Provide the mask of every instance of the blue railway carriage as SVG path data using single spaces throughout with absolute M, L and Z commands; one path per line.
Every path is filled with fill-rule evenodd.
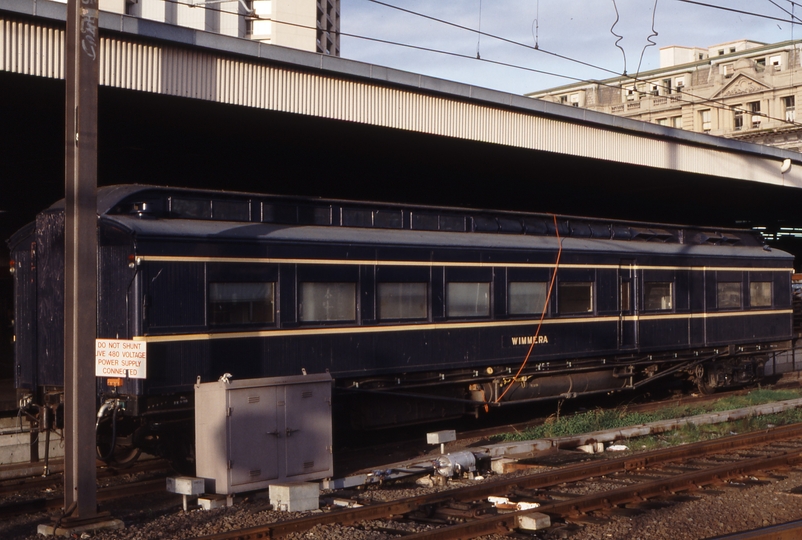
M 530 214 L 338 201 L 131 185 L 101 188 L 98 197 L 98 337 L 140 340 L 147 343 L 147 378 L 98 377 L 99 445 L 107 457 L 132 455 L 111 450 L 167 452 L 184 428 L 191 429 L 194 382 L 215 380 L 226 372 L 239 379 L 329 372 L 334 379 L 335 421 L 366 429 L 430 421 L 521 403 L 626 390 L 668 377 L 684 378 L 706 391 L 760 380 L 770 352 L 789 347 L 792 336 L 791 255 L 768 248 L 754 232 Z M 59 413 L 63 388 L 63 320 L 64 210 L 62 201 L 46 210 L 9 240 L 15 281 L 16 385 L 22 401 Z

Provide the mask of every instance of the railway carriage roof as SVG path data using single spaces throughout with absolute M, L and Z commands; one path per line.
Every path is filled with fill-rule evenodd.
M 556 251 L 558 247 L 557 236 L 512 235 L 481 233 L 462 234 L 450 232 L 319 226 L 292 226 L 256 223 L 243 223 L 178 219 L 152 220 L 120 215 L 105 217 L 140 238 L 196 241 L 200 239 L 213 241 L 270 242 L 289 244 L 307 244 L 352 245 L 458 249 Z M 770 250 L 761 246 L 745 246 L 667 243 L 658 241 L 650 242 L 639 242 L 605 239 L 562 237 L 564 252 L 607 252 L 625 258 L 643 254 L 700 257 L 740 257 L 792 261 L 792 256 L 780 250 Z
M 138 185 L 121 185 L 98 188 L 98 213 L 106 224 L 112 223 L 138 237 L 177 241 L 188 240 L 300 243 L 320 243 L 347 245 L 515 250 L 556 250 L 558 246 L 553 215 L 544 214 L 335 200 Z M 718 228 L 695 227 L 591 218 L 556 216 L 564 250 L 571 252 L 605 252 L 625 258 L 641 254 L 704 257 L 743 257 L 767 260 L 792 260 L 792 256 L 779 250 L 769 250 L 755 231 Z M 221 201 L 260 207 L 318 208 L 328 211 L 333 216 L 339 212 L 388 213 L 404 214 L 401 229 L 345 225 L 345 218 L 332 218 L 330 223 L 321 225 L 263 223 L 249 210 L 241 221 L 195 217 L 190 219 L 175 210 L 178 199 L 206 203 Z M 465 230 L 454 232 L 411 227 L 413 215 L 443 219 L 464 218 Z M 47 212 L 62 211 L 65 203 L 62 199 L 50 207 Z M 9 244 L 26 234 L 23 229 L 10 239 Z

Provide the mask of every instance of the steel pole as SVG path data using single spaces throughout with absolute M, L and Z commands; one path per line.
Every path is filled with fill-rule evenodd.
M 66 201 L 65 218 L 65 332 L 64 336 L 65 432 L 64 502 L 66 511 L 72 518 L 91 519 L 97 515 L 96 457 L 95 438 L 96 387 L 94 365 L 96 329 L 97 267 L 97 109 L 99 74 L 98 0 L 68 0 L 65 60 L 66 95 L 65 182 Z

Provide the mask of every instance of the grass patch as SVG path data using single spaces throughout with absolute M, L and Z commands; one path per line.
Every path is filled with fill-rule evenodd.
M 625 409 L 594 410 L 567 416 L 551 416 L 544 424 L 516 433 L 504 434 L 493 438 L 498 441 L 517 441 L 578 435 L 596 431 L 621 428 L 657 421 L 681 418 L 712 412 L 736 409 L 772 402 L 802 398 L 802 390 L 778 390 L 756 389 L 743 396 L 730 396 L 703 405 L 670 407 L 649 413 L 629 412 Z M 728 434 L 732 431 L 742 432 L 766 428 L 769 424 L 778 425 L 802 421 L 802 410 L 796 409 L 782 414 L 750 418 L 739 422 L 701 426 L 689 426 L 673 432 L 642 438 L 656 440 L 652 443 L 643 441 L 649 447 L 659 447 L 708 439 Z M 680 438 L 679 442 L 668 443 L 668 440 Z M 748 422 L 744 425 L 738 425 L 742 422 Z

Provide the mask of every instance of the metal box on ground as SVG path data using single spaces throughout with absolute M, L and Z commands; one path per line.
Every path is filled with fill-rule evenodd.
M 206 493 L 228 494 L 262 489 L 274 483 L 301 482 L 329 477 L 333 474 L 331 404 L 331 375 L 325 374 L 223 381 L 195 384 L 195 416 L 196 476 L 206 479 Z

